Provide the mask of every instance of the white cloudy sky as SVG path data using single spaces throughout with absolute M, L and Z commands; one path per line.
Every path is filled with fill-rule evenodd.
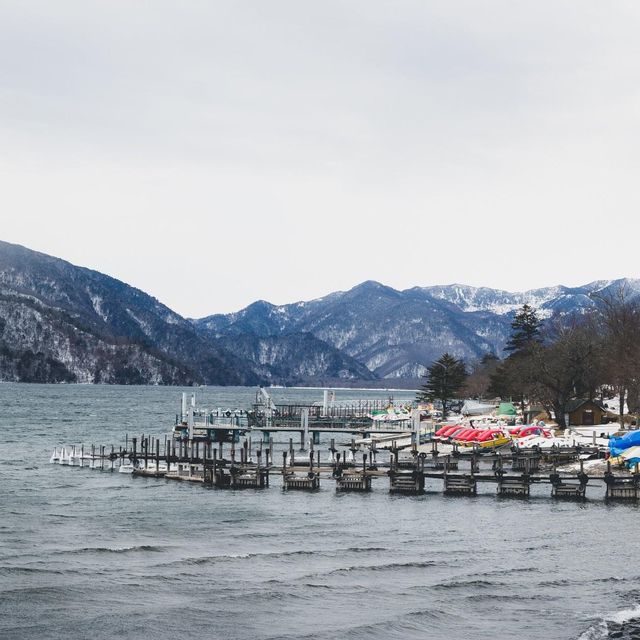
M 596 279 L 639 275 L 640 133 L 640 5 L 637 1 L 547 0 L 268 0 L 77 0 L 3 0 L 0 6 L 0 237 L 99 270 L 147 291 L 184 315 L 196 316 L 237 309 L 260 297 L 278 303 L 316 297 L 372 278 L 398 288 L 456 282 L 517 290 L 559 283 L 573 285 Z

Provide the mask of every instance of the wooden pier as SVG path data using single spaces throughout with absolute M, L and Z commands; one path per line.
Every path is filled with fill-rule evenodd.
M 473 474 L 453 474 L 445 473 L 443 477 L 443 493 L 446 495 L 452 495 L 461 496 L 465 495 L 470 496 L 475 496 L 477 493 L 477 485 L 476 480 Z
M 295 462 L 295 456 L 291 440 L 290 441 L 290 450 L 283 452 L 282 476 L 283 482 L 283 489 L 288 490 L 297 490 L 312 491 L 320 488 L 320 453 L 318 450 L 318 456 L 317 467 L 314 469 L 314 450 L 309 451 L 309 463 L 307 468 L 296 467 Z M 289 454 L 289 465 L 287 465 L 287 458 Z
M 336 481 L 336 490 L 343 492 L 364 492 L 371 491 L 373 474 L 367 467 L 368 453 L 363 453 L 363 463 L 361 469 L 356 469 L 355 464 L 347 463 L 341 463 L 340 458 L 340 453 L 337 453 L 337 460 L 334 467 L 333 474 Z
M 499 496 L 522 497 L 528 497 L 530 494 L 530 479 L 527 473 L 517 476 L 499 475 L 497 481 L 497 493 Z
M 366 400 L 344 404 L 338 404 L 328 399 L 328 391 L 325 391 L 323 403 L 299 404 L 275 404 L 265 389 L 260 389 L 256 396 L 256 401 L 247 415 L 247 424 L 249 429 L 261 432 L 264 438 L 268 438 L 275 432 L 298 432 L 300 436 L 300 444 L 303 449 L 310 445 L 319 445 L 321 433 L 332 432 L 350 433 L 368 438 L 375 434 L 379 436 L 388 434 L 410 438 L 412 431 L 427 430 L 434 425 L 430 422 L 420 426 L 420 413 L 415 411 L 388 422 L 373 420 L 373 414 L 378 413 L 393 405 L 393 399 L 383 400 Z
M 580 463 L 580 469 L 574 478 L 561 477 L 557 471 L 555 465 L 552 472 L 549 477 L 552 487 L 551 497 L 559 499 L 571 499 L 584 500 L 586 497 L 586 487 L 589 481 L 589 477 L 584 471 L 583 460 Z
M 582 457 L 597 454 L 579 447 L 567 448 L 558 451 L 454 452 L 449 455 L 440 455 L 436 448 L 429 454 L 414 442 L 408 449 L 392 444 L 388 461 L 378 461 L 375 441 L 367 449 L 357 446 L 354 439 L 346 450 L 338 451 L 333 440 L 323 461 L 320 450 L 312 447 L 300 457 L 290 437 L 288 450 L 282 451 L 282 466 L 276 467 L 273 460 L 273 439 L 266 443 L 259 439 L 255 447 L 249 436 L 241 443 L 228 443 L 144 435 L 125 440 L 125 446 L 77 446 L 54 451 L 50 461 L 70 467 L 88 467 L 95 470 L 127 472 L 134 476 L 198 483 L 221 489 L 265 489 L 269 487 L 272 472 L 279 471 L 284 489 L 314 491 L 320 488 L 322 478 L 334 479 L 337 492 L 367 492 L 372 490 L 374 478 L 389 477 L 389 492 L 401 494 L 423 494 L 427 486 L 439 482 L 444 494 L 452 496 L 476 496 L 479 484 L 494 484 L 498 496 L 530 497 L 532 484 L 545 484 L 550 487 L 550 498 L 586 500 L 588 487 L 593 484 L 606 487 L 604 499 L 612 501 L 636 501 L 640 499 L 640 471 L 613 470 L 610 463 L 597 474 L 586 472 Z M 559 463 L 568 459 L 581 462 L 576 471 L 563 470 Z
M 511 474 L 504 471 L 502 455 L 492 462 L 492 468 L 496 477 L 497 487 L 497 495 L 508 497 L 528 497 L 530 494 L 531 477 L 529 472 L 532 468 L 538 471 L 539 461 L 538 457 L 525 459 L 515 457 L 511 461 Z
M 391 449 L 390 467 L 388 472 L 390 481 L 389 489 L 391 493 L 414 494 L 419 494 L 424 492 L 425 486 L 425 464 L 426 454 L 418 454 L 415 442 L 411 449 L 411 457 L 402 459 L 400 455 L 400 450 L 394 443 Z
M 611 501 L 637 501 L 640 496 L 640 474 L 636 463 L 635 472 L 631 477 L 622 478 L 614 475 L 611 471 L 611 466 L 608 462 L 606 472 L 604 477 L 606 485 L 606 500 Z

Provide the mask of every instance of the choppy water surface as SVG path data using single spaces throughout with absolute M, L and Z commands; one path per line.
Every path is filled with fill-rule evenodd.
M 495 638 L 555 639 L 640 638 L 633 622 L 640 616 L 640 550 L 637 506 L 604 504 L 599 490 L 584 504 L 552 502 L 547 487 L 535 487 L 529 500 L 496 499 L 493 487 L 481 487 L 477 498 L 444 498 L 437 483 L 421 497 L 390 496 L 386 479 L 377 480 L 369 495 L 338 494 L 328 479 L 318 493 L 282 493 L 277 477 L 266 491 L 221 491 L 200 486 L 47 464 L 52 447 L 69 444 L 119 444 L 126 433 L 166 434 L 179 407 L 180 389 L 145 387 L 40 386 L 4 384 L 0 388 L 2 442 L 0 449 L 0 638 L 202 638 L 435 639 Z M 246 407 L 254 399 L 254 388 L 208 388 L 197 390 L 203 406 Z M 319 390 L 274 390 L 275 398 L 321 399 Z M 344 392 L 337 398 L 382 397 L 384 393 Z

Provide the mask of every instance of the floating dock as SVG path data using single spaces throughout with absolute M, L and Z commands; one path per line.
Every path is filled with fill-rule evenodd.
M 399 494 L 420 494 L 425 492 L 427 481 L 440 481 L 443 493 L 452 496 L 477 496 L 479 484 L 494 483 L 497 496 L 529 497 L 532 484 L 548 484 L 551 498 L 583 500 L 587 497 L 587 485 L 605 486 L 605 499 L 612 501 L 637 501 L 640 497 L 640 473 L 637 466 L 633 473 L 622 469 L 614 471 L 609 462 L 602 473 L 586 473 L 582 458 L 601 455 L 597 448 L 568 447 L 552 451 L 514 451 L 501 452 L 460 450 L 448 455 L 440 455 L 436 444 L 428 454 L 415 442 L 409 447 L 391 446 L 388 461 L 380 463 L 375 441 L 366 449 L 357 446 L 352 439 L 350 447 L 339 452 L 334 439 L 324 453 L 311 442 L 309 451 L 301 454 L 294 449 L 292 437 L 278 467 L 274 463 L 273 437 L 266 443 L 260 438 L 255 447 L 249 435 L 240 443 L 211 442 L 198 439 L 157 438 L 143 435 L 125 440 L 125 446 L 73 446 L 54 451 L 50 461 L 69 467 L 84 467 L 104 471 L 130 472 L 134 476 L 140 476 L 199 483 L 222 489 L 267 489 L 273 472 L 280 474 L 284 490 L 319 490 L 321 482 L 332 482 L 338 492 L 368 492 L 384 478 L 388 478 L 388 491 Z M 559 466 L 567 460 L 579 462 L 579 469 L 570 473 Z

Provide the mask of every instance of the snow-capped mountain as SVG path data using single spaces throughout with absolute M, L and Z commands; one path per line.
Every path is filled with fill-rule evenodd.
M 0 380 L 49 382 L 62 381 L 138 384 L 207 384 L 308 383 L 336 384 L 342 381 L 421 377 L 430 363 L 446 351 L 471 362 L 490 352 L 500 355 L 508 337 L 513 313 L 526 302 L 537 308 L 543 318 L 558 314 L 580 313 L 596 304 L 594 297 L 613 295 L 623 285 L 629 295 L 640 296 L 640 280 L 597 281 L 580 287 L 557 286 L 518 293 L 458 285 L 416 287 L 402 291 L 372 281 L 313 300 L 277 306 L 260 300 L 237 312 L 194 320 L 185 319 L 147 294 L 113 278 L 19 246 L 0 242 Z
M 513 313 L 527 303 L 538 310 L 540 317 L 545 318 L 550 317 L 557 312 L 571 312 L 592 307 L 594 303 L 593 295 L 598 294 L 606 295 L 623 284 L 627 285 L 630 292 L 640 293 L 640 280 L 622 279 L 597 281 L 578 287 L 557 286 L 535 289 L 516 293 L 483 287 L 478 288 L 457 284 L 410 289 L 410 291 L 418 291 L 433 298 L 451 303 L 464 312 L 485 311 L 500 315 Z
M 293 332 L 308 332 L 362 363 L 378 377 L 387 378 L 419 377 L 425 373 L 427 365 L 447 351 L 468 361 L 476 360 L 489 351 L 500 356 L 510 333 L 510 325 L 514 312 L 526 303 L 536 308 L 543 319 L 558 314 L 580 313 L 594 305 L 594 295 L 608 295 L 624 284 L 632 295 L 640 295 L 640 280 L 596 281 L 580 287 L 557 286 L 515 293 L 487 288 L 477 288 L 458 284 L 442 286 L 418 287 L 400 291 L 373 281 L 367 281 L 346 292 L 337 292 L 320 299 L 278 306 L 263 301 L 257 302 L 234 314 L 210 316 L 194 322 L 200 329 L 215 338 L 251 334 L 264 337 L 282 335 Z

